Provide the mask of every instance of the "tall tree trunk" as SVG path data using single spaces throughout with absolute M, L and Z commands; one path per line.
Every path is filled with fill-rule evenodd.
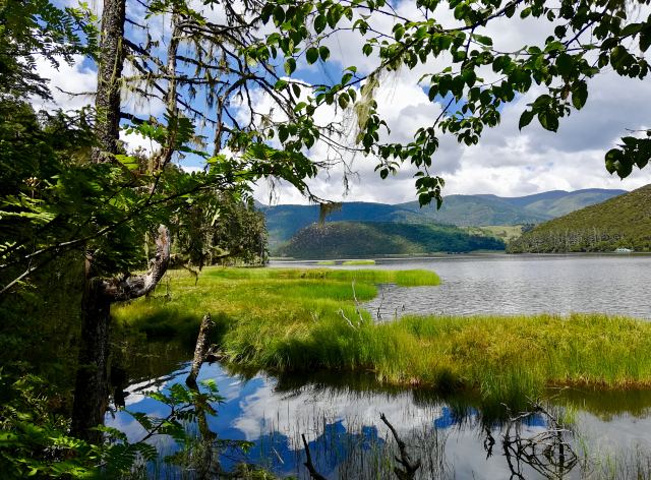
M 101 433 L 91 429 L 102 423 L 107 404 L 108 390 L 108 368 L 110 305 L 113 300 L 105 291 L 105 282 L 93 275 L 92 257 L 89 253 L 87 260 L 84 297 L 82 303 L 81 345 L 79 351 L 79 362 L 75 387 L 72 424 L 72 434 L 94 443 L 101 441 Z M 126 13 L 126 0 L 104 0 L 102 17 L 100 53 L 96 99 L 97 118 L 95 128 L 98 145 L 92 152 L 91 161 L 98 163 L 110 161 L 112 156 L 118 153 L 120 112 L 120 88 L 124 59 L 123 44 Z
M 109 346 L 110 300 L 105 294 L 101 281 L 97 278 L 87 279 L 82 305 L 82 316 L 81 343 L 79 353 L 79 364 L 76 379 L 73 413 L 72 434 L 93 443 L 99 443 L 102 438 L 101 432 L 91 429 L 103 422 L 103 417 L 106 411 L 108 399 L 108 368 Z
M 93 161 L 98 162 L 107 161 L 107 155 L 113 155 L 118 153 L 120 121 L 120 86 L 124 61 L 124 28 L 126 16 L 126 0 L 104 0 L 102 19 L 100 58 L 98 69 L 98 79 L 96 99 L 95 104 L 98 116 L 95 129 L 99 147 L 93 153 Z
M 161 225 L 158 230 L 156 241 L 156 255 L 150 262 L 149 270 L 145 274 L 136 276 L 123 276 L 106 279 L 96 277 L 88 279 L 82 305 L 82 331 L 73 407 L 72 430 L 73 435 L 94 443 L 101 441 L 101 433 L 91 429 L 103 423 L 103 418 L 106 411 L 108 395 L 108 375 L 110 308 L 112 303 L 138 298 L 152 291 L 165 273 L 169 264 L 170 254 L 170 236 L 168 228 Z

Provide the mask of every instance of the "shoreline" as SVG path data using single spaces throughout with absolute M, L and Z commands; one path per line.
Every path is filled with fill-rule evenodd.
M 146 299 L 115 309 L 114 314 L 123 325 L 146 334 L 150 338 L 193 338 L 202 313 L 211 312 L 218 323 L 219 342 L 226 361 L 276 374 L 286 372 L 372 372 L 377 381 L 388 385 L 435 388 L 445 393 L 475 388 L 486 401 L 515 402 L 518 398 L 533 397 L 551 386 L 573 386 L 611 391 L 646 390 L 651 387 L 651 323 L 636 319 L 601 314 L 482 316 L 461 317 L 445 316 L 405 316 L 391 322 L 376 323 L 359 303 L 377 296 L 377 285 L 399 274 L 416 285 L 436 285 L 434 276 L 427 282 L 412 282 L 423 272 L 393 272 L 385 270 L 301 269 L 225 269 L 221 268 L 206 270 L 195 288 L 193 279 L 181 272 L 176 272 L 171 300 Z

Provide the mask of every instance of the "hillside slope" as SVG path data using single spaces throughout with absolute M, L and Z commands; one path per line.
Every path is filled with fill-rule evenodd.
M 441 223 L 460 226 L 479 226 L 537 224 L 586 206 L 601 202 L 626 192 L 622 190 L 589 189 L 570 192 L 557 190 L 523 197 L 500 197 L 493 195 L 447 195 L 441 209 L 437 211 L 433 206 L 420 208 L 417 202 L 410 202 L 396 205 L 362 202 L 343 203 L 342 209 L 328 216 L 328 221 L 374 222 L 418 223 L 425 224 Z M 271 249 L 275 249 L 298 231 L 319 219 L 319 207 L 315 205 L 287 205 L 267 206 L 257 205 L 265 213 Z
M 313 224 L 299 231 L 288 243 L 277 250 L 275 254 L 296 258 L 315 259 L 369 257 L 383 255 L 412 255 L 442 252 L 466 252 L 476 250 L 504 250 L 504 243 L 496 238 L 471 235 L 456 227 L 449 226 L 376 222 L 329 222 L 323 225 Z
M 490 195 L 449 195 L 444 198 L 444 202 L 439 210 L 434 206 L 419 208 L 418 202 L 413 202 L 397 205 L 418 214 L 425 220 L 432 222 L 463 226 L 513 225 L 542 222 L 552 218 L 548 215 L 529 211 L 523 207 L 511 204 L 506 198 Z
M 572 192 L 555 191 L 527 197 L 520 198 L 531 200 L 523 205 L 525 210 L 556 218 L 588 206 L 600 203 L 612 198 L 629 192 L 624 190 L 590 189 L 585 189 Z M 562 194 L 560 195 L 548 196 L 545 194 Z
M 561 252 L 612 251 L 618 248 L 631 248 L 637 251 L 651 251 L 651 184 L 631 192 L 611 199 L 599 204 L 587 207 L 537 226 L 517 239 L 509 243 L 507 251 L 511 253 L 521 253 L 525 252 L 538 253 Z

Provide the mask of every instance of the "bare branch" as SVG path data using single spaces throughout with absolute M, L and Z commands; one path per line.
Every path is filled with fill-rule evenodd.
M 306 454 L 306 461 L 304 464 L 313 480 L 328 480 L 317 471 L 313 464 L 309 447 L 304 434 L 301 434 L 302 440 Z
M 103 280 L 102 284 L 103 294 L 111 299 L 111 301 L 125 301 L 134 299 L 145 295 L 154 289 L 166 271 L 170 260 L 170 234 L 168 228 L 161 224 L 158 229 L 158 234 L 156 240 L 156 255 L 150 262 L 149 270 L 145 274 L 136 276 L 117 277 L 107 280 Z
M 396 457 L 396 459 L 401 466 L 405 469 L 403 470 L 397 467 L 394 468 L 394 472 L 399 480 L 414 480 L 416 472 L 421 466 L 421 461 L 419 458 L 415 463 L 411 458 L 406 448 L 406 444 L 402 441 L 394 427 L 388 420 L 384 413 L 380 413 L 381 420 L 387 425 L 396 441 L 400 452 L 400 458 Z

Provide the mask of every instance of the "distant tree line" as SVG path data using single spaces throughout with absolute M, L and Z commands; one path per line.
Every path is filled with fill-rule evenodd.
M 541 231 L 534 229 L 511 241 L 507 246 L 507 253 L 555 253 L 578 252 L 611 252 L 618 248 L 628 248 L 637 251 L 651 251 L 651 237 L 645 236 L 634 237 L 618 233 L 614 233 L 594 227 L 589 229 L 573 230 L 567 229 L 563 230 Z

